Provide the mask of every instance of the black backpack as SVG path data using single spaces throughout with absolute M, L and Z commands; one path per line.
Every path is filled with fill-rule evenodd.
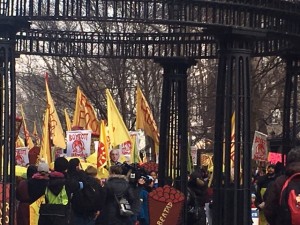
M 84 183 L 84 188 L 74 193 L 73 194 L 71 200 L 71 205 L 73 210 L 76 214 L 89 215 L 93 214 L 94 213 L 98 210 L 97 208 L 99 197 L 99 187 L 96 186 L 95 183 L 90 180 L 85 182 Z
M 284 220 L 286 225 L 299 225 L 300 223 L 300 173 L 295 173 L 286 180 L 281 191 L 280 200 L 280 204 L 284 214 Z

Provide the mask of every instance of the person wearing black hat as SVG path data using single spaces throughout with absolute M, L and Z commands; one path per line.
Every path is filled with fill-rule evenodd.
M 257 204 L 258 209 L 263 210 L 265 205 L 265 202 L 267 198 L 268 192 L 267 190 L 268 188 L 275 180 L 276 179 L 275 166 L 274 164 L 270 164 L 267 168 L 267 173 L 263 176 L 259 177 L 257 181 L 256 206 Z M 266 224 L 266 220 L 262 210 L 261 212 L 260 215 L 260 224 Z

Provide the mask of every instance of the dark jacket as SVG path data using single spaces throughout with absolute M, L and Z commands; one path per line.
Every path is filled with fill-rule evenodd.
M 129 202 L 131 206 L 131 210 L 137 215 L 138 215 L 140 208 L 140 200 L 137 195 L 133 188 L 130 186 L 126 176 L 122 175 L 111 175 L 105 184 L 104 189 L 106 197 L 104 203 L 105 206 L 101 212 L 96 224 L 107 225 L 131 225 L 132 223 L 130 217 L 122 217 L 119 212 L 119 206 L 114 196 L 120 197 L 124 196 Z
M 29 225 L 29 210 L 30 198 L 28 192 L 28 180 L 22 180 L 17 187 L 16 192 L 16 198 L 19 202 L 19 203 L 17 211 L 17 225 Z
M 38 199 L 45 194 L 45 191 L 49 181 L 49 174 L 42 174 L 38 172 L 39 173 L 34 174 L 32 178 L 33 179 L 28 180 L 28 191 L 30 199 L 30 203 L 32 203 L 36 201 Z
M 79 181 L 83 182 L 83 190 L 80 190 L 76 192 L 74 192 L 72 200 L 72 207 L 73 211 L 77 216 L 82 217 L 94 217 L 96 212 L 102 210 L 104 202 L 105 196 L 104 188 L 100 186 L 100 181 L 97 179 L 93 177 L 89 176 L 82 171 L 78 171 L 78 173 L 76 176 L 72 176 L 73 180 L 78 182 Z M 88 192 L 89 195 L 86 198 L 84 193 L 87 193 L 84 188 L 88 186 L 88 185 L 92 188 L 87 190 L 94 190 Z M 84 205 L 85 207 L 84 211 L 83 209 Z
M 66 191 L 69 197 L 71 196 L 71 193 L 73 193 L 78 190 L 79 190 L 80 187 L 78 182 L 74 180 L 66 178 L 65 174 L 58 172 L 54 171 L 49 174 L 44 175 L 40 173 L 36 173 L 28 182 L 28 189 L 31 203 L 35 201 L 43 195 L 45 194 L 46 187 L 48 186 L 49 189 L 53 194 L 58 195 L 62 189 L 65 184 Z
M 268 195 L 266 199 L 265 204 L 264 213 L 267 220 L 270 225 L 284 225 L 284 213 L 280 206 L 280 197 L 282 188 L 284 184 L 288 177 L 297 172 L 300 172 L 300 162 L 295 162 L 288 165 L 285 174 L 280 176 L 269 186 Z
M 257 183 L 256 201 L 256 203 L 257 205 L 265 201 L 265 198 L 264 193 L 262 196 L 262 190 L 265 189 L 265 192 L 269 187 L 274 182 L 276 178 L 276 174 L 275 173 L 271 175 L 269 174 L 267 174 L 258 178 Z

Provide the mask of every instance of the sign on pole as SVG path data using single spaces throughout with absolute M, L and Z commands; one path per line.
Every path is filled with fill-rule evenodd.
M 79 130 L 75 131 L 67 131 L 67 156 L 72 157 L 80 157 L 85 158 L 90 155 L 91 137 L 92 131 L 90 130 Z
M 267 161 L 268 157 L 267 144 L 267 135 L 257 131 L 255 131 L 253 143 L 252 148 L 252 159 L 253 159 L 257 161 Z
M 16 148 L 15 156 L 16 164 L 16 165 L 25 166 L 29 163 L 28 153 L 29 151 L 28 147 L 18 147 L 20 148 Z

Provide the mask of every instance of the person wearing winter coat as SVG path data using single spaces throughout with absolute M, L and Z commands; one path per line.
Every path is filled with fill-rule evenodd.
M 78 191 L 73 193 L 73 196 L 71 201 L 72 213 L 72 220 L 71 218 L 72 225 L 95 225 L 95 220 L 102 208 L 103 207 L 104 191 L 103 191 L 99 181 L 93 176 L 89 176 L 86 172 L 82 170 L 79 158 L 74 158 L 69 161 L 68 174 L 68 178 L 76 182 L 83 182 L 83 188 L 89 186 L 88 191 L 86 190 L 84 194 L 82 189 Z M 92 167 L 95 174 L 93 175 L 97 175 L 97 168 Z M 88 171 L 92 171 L 90 167 Z M 88 194 L 89 196 L 84 195 Z
M 115 165 L 110 167 L 110 174 L 104 186 L 105 195 L 106 197 L 104 203 L 104 207 L 99 216 L 95 224 L 108 225 L 133 225 L 132 221 L 131 216 L 124 216 L 120 215 L 120 209 L 118 204 L 117 199 L 123 196 L 127 199 L 131 206 L 131 210 L 136 217 L 139 213 L 140 207 L 140 200 L 137 196 L 133 187 L 131 187 L 126 176 L 122 174 L 122 169 L 119 165 Z
M 31 202 L 28 190 L 28 182 L 37 171 L 37 167 L 34 165 L 30 165 L 27 169 L 27 178 L 26 180 L 22 180 L 18 185 L 16 189 L 16 198 L 19 202 L 16 215 L 17 223 L 17 225 L 29 225 L 29 206 Z
M 43 161 L 40 162 L 38 166 L 38 173 L 34 174 L 32 178 L 28 184 L 29 195 L 32 202 L 36 201 L 38 199 L 43 195 L 50 196 L 58 196 L 60 200 L 59 194 L 65 189 L 66 196 L 62 199 L 63 205 L 68 205 L 70 200 L 71 194 L 83 187 L 83 184 L 78 182 L 74 182 L 66 178 L 66 173 L 68 166 L 68 161 L 64 157 L 60 157 L 55 160 L 54 165 L 54 170 L 49 174 L 49 168 L 48 164 Z M 65 216 L 41 216 L 41 210 L 40 215 L 38 223 L 40 225 L 57 225 L 55 224 L 64 225 L 69 224 L 70 220 L 68 211 Z
M 204 169 L 198 169 L 192 173 L 188 182 L 187 188 L 188 190 L 187 202 L 188 208 L 188 222 L 186 222 L 190 225 L 204 225 L 206 224 L 206 220 L 205 209 L 204 209 L 207 198 L 207 185 L 208 187 L 207 181 L 205 181 L 204 173 Z
M 286 180 L 292 175 L 300 172 L 300 147 L 298 146 L 297 146 L 288 153 L 287 157 L 285 174 L 284 174 L 280 176 L 269 186 L 264 209 L 264 213 L 267 220 L 270 225 L 282 225 L 286 224 L 284 210 L 281 208 L 280 203 L 281 190 Z

